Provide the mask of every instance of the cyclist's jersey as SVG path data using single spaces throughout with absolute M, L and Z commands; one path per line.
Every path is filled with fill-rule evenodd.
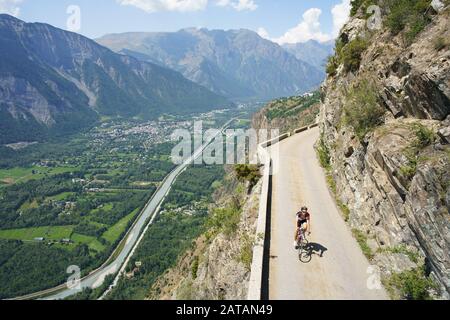
M 296 216 L 297 218 L 297 226 L 300 228 L 303 224 L 307 223 L 310 219 L 310 214 L 307 212 L 298 212 Z

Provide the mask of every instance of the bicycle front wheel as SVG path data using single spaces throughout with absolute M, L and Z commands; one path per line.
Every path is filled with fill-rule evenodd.
M 305 250 L 301 250 L 299 254 L 299 260 L 303 263 L 309 263 L 312 259 L 312 255 L 308 252 Z

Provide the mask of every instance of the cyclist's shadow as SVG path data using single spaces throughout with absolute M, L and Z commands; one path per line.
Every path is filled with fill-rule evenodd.
M 325 253 L 328 249 L 322 245 L 317 243 L 313 243 L 311 242 L 306 245 L 304 249 L 305 253 L 304 255 L 300 257 L 300 260 L 305 263 L 307 263 L 311 261 L 312 260 L 312 256 L 315 255 L 319 256 L 322 259 Z

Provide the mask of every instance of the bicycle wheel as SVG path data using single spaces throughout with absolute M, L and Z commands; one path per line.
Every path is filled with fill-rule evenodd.
M 308 242 L 305 238 L 303 238 L 299 245 L 299 260 L 304 263 L 307 263 L 311 261 L 312 257 L 311 255 L 306 249 Z
M 299 256 L 299 260 L 303 263 L 308 263 L 312 260 L 312 256 L 309 252 L 305 251 L 302 251 Z

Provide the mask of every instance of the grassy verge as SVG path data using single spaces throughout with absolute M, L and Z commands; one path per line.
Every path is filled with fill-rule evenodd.
M 417 264 L 419 261 L 420 257 L 418 253 L 413 251 L 409 249 L 404 245 L 400 245 L 398 246 L 389 248 L 381 249 L 378 252 L 382 253 L 385 252 L 391 253 L 398 254 L 398 253 L 407 255 L 409 259 L 413 262 Z
M 325 170 L 326 174 L 326 180 L 329 188 L 333 195 L 337 205 L 338 206 L 345 221 L 347 222 L 349 221 L 351 212 L 347 205 L 342 202 L 339 198 L 335 181 L 331 172 L 332 169 L 331 164 L 331 160 L 330 151 L 328 147 L 325 143 L 323 134 L 322 134 L 318 144 L 317 150 L 316 148 L 318 158 L 321 165 Z
M 88 245 L 88 247 L 96 252 L 102 252 L 106 247 L 105 245 L 100 242 L 97 238 L 90 236 L 75 233 L 71 235 L 71 240 L 76 244 L 84 244 Z
M 356 229 L 352 229 L 352 232 L 360 247 L 363 253 L 369 260 L 373 259 L 374 255 L 374 254 L 369 246 L 368 247 L 367 241 L 368 239 L 366 234 L 360 230 Z

